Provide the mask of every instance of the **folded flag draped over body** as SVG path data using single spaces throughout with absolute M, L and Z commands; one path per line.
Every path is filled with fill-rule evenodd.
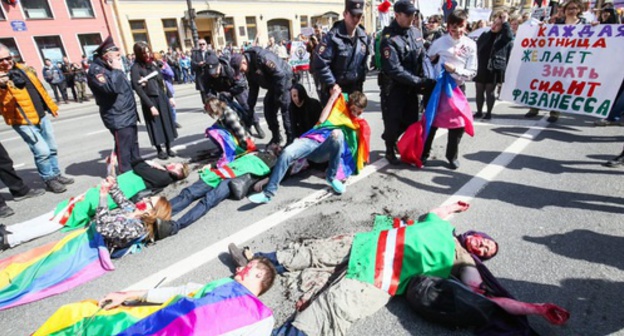
M 246 149 L 239 145 L 239 140 L 228 131 L 219 125 L 216 124 L 206 129 L 205 136 L 211 139 L 221 148 L 222 152 L 221 156 L 217 162 L 217 167 L 221 167 L 231 162 L 238 157 L 246 153 L 251 152 L 256 150 L 256 146 L 252 140 L 248 138 L 244 140 L 246 143 Z
M 146 335 L 264 335 L 259 330 L 271 330 L 274 322 L 272 311 L 243 286 L 230 278 L 210 282 L 200 290 L 188 296 L 175 296 L 160 306 L 122 307 L 109 310 L 100 310 L 94 300 L 84 301 L 63 306 L 56 312 L 33 334 L 36 335 Z
M 62 202 L 55 208 L 54 216 L 51 220 L 63 225 L 65 231 L 83 227 L 88 224 L 95 214 L 100 199 L 99 190 L 99 186 L 88 189 L 86 193 Z M 146 189 L 145 183 L 141 177 L 136 175 L 132 170 L 118 176 L 117 181 L 120 189 L 127 198 L 131 198 L 140 191 Z M 117 205 L 109 195 L 108 200 L 109 209 L 117 208 Z
M 337 178 L 342 180 L 347 178 L 353 174 L 358 174 L 363 168 L 365 163 L 369 163 L 370 141 L 370 127 L 365 119 L 353 117 L 350 113 L 345 98 L 341 95 L 336 101 L 326 121 L 318 125 L 301 136 L 304 137 L 324 141 L 330 136 L 332 130 L 337 129 L 342 130 L 345 139 L 342 151 L 340 166 L 338 171 Z
M 0 260 L 0 310 L 6 309 L 38 300 L 64 292 L 98 277 L 114 269 L 102 237 L 94 229 L 90 228 L 73 232 L 60 241 L 47 244 L 24 253 Z
M 409 126 L 397 144 L 401 160 L 406 163 L 415 165 L 421 169 L 422 163 L 421 158 L 424 150 L 424 146 L 430 132 L 432 126 L 449 129 L 463 127 L 468 135 L 474 136 L 474 132 L 472 112 L 468 102 L 464 94 L 449 73 L 443 69 L 439 76 L 435 87 L 431 95 L 421 120 Z

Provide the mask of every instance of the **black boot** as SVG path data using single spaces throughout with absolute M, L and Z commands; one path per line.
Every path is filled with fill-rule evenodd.
M 386 150 L 385 157 L 390 164 L 394 165 L 398 165 L 400 164 L 400 160 L 396 157 L 395 150 L 395 144 L 391 142 L 386 142 Z
M 264 139 L 266 135 L 262 128 L 261 127 L 258 121 L 253 124 L 253 126 L 257 135 L 257 138 L 262 139 Z
M 281 144 L 281 141 L 282 139 L 279 133 L 279 131 L 272 131 L 272 137 L 269 143 L 273 143 L 279 145 Z

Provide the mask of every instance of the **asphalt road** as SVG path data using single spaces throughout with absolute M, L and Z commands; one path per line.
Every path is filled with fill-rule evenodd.
M 191 227 L 137 254 L 114 261 L 117 270 L 67 293 L 0 313 L 0 335 L 25 335 L 32 332 L 63 304 L 102 296 L 110 291 L 154 285 L 166 276 L 165 285 L 179 285 L 188 281 L 203 282 L 229 275 L 233 266 L 223 247 L 232 240 L 260 251 L 271 251 L 299 238 L 321 237 L 369 230 L 375 214 L 383 213 L 414 218 L 444 203 L 460 199 L 469 200 L 472 205 L 469 211 L 451 219 L 458 231 L 473 229 L 486 231 L 498 240 L 501 252 L 487 265 L 506 287 L 521 300 L 535 302 L 552 302 L 567 308 L 572 316 L 564 327 L 551 326 L 540 318 L 531 317 L 530 322 L 542 335 L 595 335 L 624 334 L 624 309 L 620 303 L 624 295 L 624 182 L 624 170 L 606 168 L 600 164 L 621 152 L 624 136 L 622 127 L 596 128 L 592 119 L 564 114 L 556 124 L 548 125 L 544 119 L 524 119 L 525 108 L 498 101 L 492 122 L 477 122 L 475 137 L 465 136 L 461 144 L 461 168 L 453 171 L 446 168 L 444 158 L 445 134 L 441 133 L 435 143 L 431 165 L 421 170 L 406 166 L 388 166 L 383 158 L 382 127 L 378 88 L 372 76 L 365 85 L 369 103 L 365 116 L 372 127 L 371 164 L 359 178 L 352 178 L 343 197 L 329 194 L 322 173 L 313 171 L 285 180 L 271 204 L 256 206 L 245 200 L 224 202 Z M 64 171 L 77 179 L 66 194 L 51 194 L 17 203 L 12 201 L 7 189 L 0 190 L 17 214 L 3 221 L 9 226 L 52 210 L 57 203 L 98 183 L 106 173 L 103 161 L 113 147 L 112 137 L 102 125 L 95 105 L 61 105 L 61 115 L 53 123 L 59 147 L 60 162 Z M 454 330 L 432 324 L 414 315 L 401 298 L 395 298 L 389 305 L 372 316 L 355 324 L 350 335 L 469 335 L 471 330 Z M 182 160 L 210 146 L 202 133 L 211 122 L 208 116 L 200 112 L 199 96 L 188 86 L 177 88 L 179 121 L 183 126 L 176 144 Z M 42 187 L 27 146 L 11 128 L 1 125 L 0 139 L 15 161 L 18 172 L 32 186 Z M 284 277 L 262 299 L 273 309 L 279 324 L 293 312 L 295 298 L 285 298 Z M 5 258 L 63 237 L 56 233 L 2 253 L 0 257 Z M 154 156 L 144 129 L 140 127 L 141 152 L 145 157 Z M 184 182 L 165 190 L 166 195 L 173 195 L 188 183 Z M 475 94 L 473 86 L 469 85 L 469 98 Z M 188 182 L 197 181 L 197 174 L 192 174 Z

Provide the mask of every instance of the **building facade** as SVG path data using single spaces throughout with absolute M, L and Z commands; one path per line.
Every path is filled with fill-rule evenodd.
M 200 38 L 204 38 L 216 49 L 223 49 L 228 43 L 240 47 L 245 42 L 252 42 L 257 39 L 260 44 L 265 45 L 271 35 L 277 40 L 292 40 L 303 32 L 308 34 L 316 23 L 327 28 L 340 18 L 344 9 L 344 0 L 209 0 L 207 1 L 191 1 L 197 17 L 195 21 Z M 192 48 L 192 38 L 188 18 L 187 0 L 112 0 L 113 6 L 118 20 L 122 43 L 126 51 L 131 53 L 133 44 L 138 41 L 146 41 L 154 51 L 166 50 L 170 47 L 188 50 Z
M 71 62 L 80 62 L 82 54 L 90 54 L 109 34 L 117 40 L 118 34 L 111 7 L 105 0 L 22 0 L 12 6 L 2 1 L 0 7 L 0 42 L 8 46 L 16 61 L 22 61 L 36 69 L 40 74 L 46 57 L 54 62 L 61 61 L 64 56 L 68 57 Z

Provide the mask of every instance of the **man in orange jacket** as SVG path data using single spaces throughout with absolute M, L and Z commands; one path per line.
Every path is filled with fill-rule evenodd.
M 74 183 L 73 179 L 62 175 L 58 164 L 56 143 L 51 122 L 47 115 L 46 111 L 56 117 L 58 108 L 52 100 L 35 74 L 28 70 L 23 65 L 15 64 L 9 48 L 0 43 L 0 112 L 3 116 L 7 125 L 12 126 L 15 130 L 26 142 L 34 156 L 35 163 L 39 174 L 45 183 L 48 190 L 58 194 L 67 191 L 64 185 Z

